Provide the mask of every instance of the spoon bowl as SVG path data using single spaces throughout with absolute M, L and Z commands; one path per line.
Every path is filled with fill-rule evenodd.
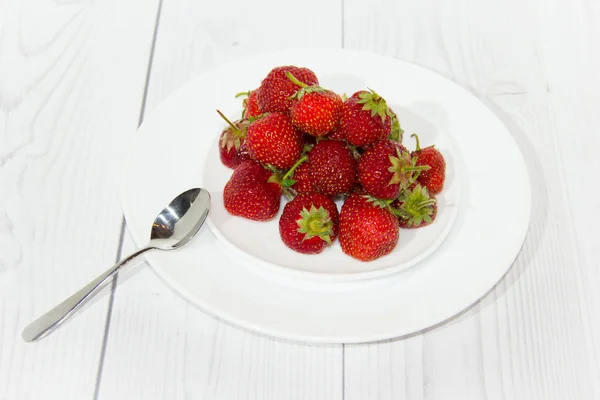
M 210 195 L 207 190 L 200 188 L 194 188 L 181 193 L 168 204 L 157 216 L 152 225 L 150 239 L 147 246 L 136 251 L 123 259 L 74 294 L 27 326 L 22 333 L 22 338 L 27 342 L 36 341 L 46 336 L 57 328 L 99 292 L 119 270 L 129 262 L 145 252 L 152 250 L 170 251 L 181 247 L 188 243 L 197 233 L 205 221 L 210 209 Z
M 148 245 L 163 250 L 172 250 L 183 246 L 191 240 L 203 224 L 209 212 L 210 206 L 210 194 L 206 189 L 194 188 L 182 193 L 178 196 L 166 207 L 158 214 L 152 226 L 150 241 Z

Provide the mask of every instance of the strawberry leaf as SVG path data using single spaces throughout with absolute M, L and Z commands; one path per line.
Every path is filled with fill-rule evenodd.
M 373 206 L 376 206 L 382 208 L 387 208 L 388 206 L 388 201 L 379 199 L 374 197 L 370 195 L 363 195 L 362 197 L 366 199 L 368 201 L 366 202 L 372 203 Z

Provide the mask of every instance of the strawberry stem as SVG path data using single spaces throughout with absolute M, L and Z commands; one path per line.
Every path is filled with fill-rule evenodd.
M 416 150 L 414 151 L 420 151 L 421 149 L 418 135 L 415 133 L 414 133 L 410 135 L 412 136 L 410 137 L 414 137 L 416 141 Z
M 300 81 L 296 78 L 288 71 L 285 71 L 286 76 L 295 84 L 303 88 L 309 87 L 308 86 L 308 85 Z
M 299 159 L 284 175 L 282 179 L 282 181 L 284 181 L 288 179 L 293 173 L 294 171 L 299 165 L 308 160 L 308 156 L 305 155 Z
M 237 134 L 241 130 L 235 126 L 221 111 L 217 109 L 217 112 Z
M 250 91 L 245 91 L 247 92 L 241 92 L 236 94 L 235 97 L 236 98 L 238 98 L 242 96 L 248 96 L 250 95 Z
M 415 166 L 403 167 L 402 170 L 403 172 L 420 171 L 418 172 L 432 168 L 428 165 L 423 165 L 421 166 Z
M 419 203 L 418 202 L 417 208 L 420 209 L 436 204 L 438 202 L 434 199 L 428 199 L 430 200 L 425 200 Z

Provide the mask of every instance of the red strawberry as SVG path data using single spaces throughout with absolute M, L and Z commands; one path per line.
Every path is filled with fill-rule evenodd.
M 338 235 L 339 221 L 339 216 L 337 208 L 334 202 L 328 197 L 319 193 L 312 193 L 308 194 L 300 194 L 291 201 L 286 204 L 279 221 L 279 227 L 280 235 L 284 243 L 290 248 L 298 252 L 308 254 L 314 254 L 319 253 L 326 247 L 332 244 Z
M 291 81 L 286 75 L 286 71 L 290 72 L 294 76 L 300 81 L 308 85 L 318 85 L 318 80 L 314 72 L 306 68 L 301 68 L 294 66 L 280 66 L 271 70 L 261 83 L 257 97 L 258 106 L 262 112 L 287 112 L 291 107 L 293 100 L 289 98 L 298 90 L 298 86 Z
M 285 74 L 292 82 L 301 88 L 291 97 L 295 100 L 290 109 L 290 114 L 292 121 L 296 127 L 307 133 L 316 137 L 320 137 L 325 135 L 338 127 L 343 102 L 340 96 L 332 91 L 324 89 L 319 86 L 310 86 L 298 81 L 289 71 Z
M 398 217 L 400 228 L 418 228 L 431 224 L 437 215 L 438 206 L 435 197 L 429 195 L 427 188 L 417 184 L 411 189 L 405 189 L 399 197 L 391 205 Z
M 417 166 L 427 166 L 430 168 L 421 172 L 416 180 L 422 185 L 426 187 L 431 195 L 437 195 L 443 190 L 445 179 L 445 174 L 446 164 L 443 156 L 439 150 L 435 149 L 433 145 L 425 148 L 421 149 L 418 137 L 415 133 L 411 137 L 415 137 L 417 143 L 416 148 L 412 155 L 417 158 L 416 163 Z
M 266 221 L 271 219 L 276 215 L 279 210 L 281 197 L 281 189 L 280 185 L 269 181 L 272 173 L 256 162 L 252 160 L 248 160 L 241 163 L 234 171 L 224 188 L 223 197 L 224 206 L 230 214 L 258 221 Z
M 388 138 L 392 130 L 392 115 L 384 99 L 375 92 L 371 91 L 360 91 L 355 93 L 343 103 L 340 121 L 340 127 L 346 140 L 350 143 L 356 146 L 367 146 L 379 140 Z
M 352 194 L 344 203 L 341 208 L 339 241 L 343 252 L 362 261 L 371 261 L 390 253 L 395 247 L 399 238 L 399 225 L 398 220 L 387 208 L 385 202 L 381 202 L 367 196 L 356 194 Z
M 249 124 L 249 121 L 245 119 L 239 120 L 233 123 L 228 119 L 217 109 L 218 114 L 226 121 L 229 126 L 221 132 L 219 143 L 219 155 L 222 163 L 229 168 L 235 168 L 243 161 L 249 159 L 249 155 L 247 153 L 247 149 L 245 145 L 245 140 Z
M 355 184 L 356 180 L 356 162 L 350 150 L 344 142 L 335 140 L 320 140 L 308 154 L 310 177 L 315 190 L 328 196 L 332 196 L 349 192 Z
M 374 197 L 382 199 L 394 199 L 399 196 L 400 192 L 414 182 L 418 172 L 426 168 L 422 166 L 420 167 L 415 166 L 416 161 L 416 157 L 412 157 L 402 145 L 392 140 L 385 139 L 377 142 L 366 150 L 362 155 L 358 163 L 358 179 L 366 191 Z
M 253 122 L 249 127 L 246 139 L 246 144 L 250 157 L 264 164 L 269 164 L 278 169 L 286 170 L 292 167 L 295 162 L 300 158 L 303 144 L 303 134 L 294 127 L 290 119 L 286 114 L 278 113 L 269 113 Z
M 258 105 L 257 97 L 258 99 L 258 89 L 256 89 L 251 91 L 238 93 L 235 97 L 245 96 L 243 100 L 243 108 L 244 106 L 243 114 L 243 118 L 248 118 L 246 119 L 255 118 L 263 113 Z
M 290 177 L 296 182 L 290 187 L 298 193 L 307 193 L 314 192 L 313 184 L 310 177 L 309 170 L 309 166 L 308 162 L 303 162 L 293 171 L 293 175 Z

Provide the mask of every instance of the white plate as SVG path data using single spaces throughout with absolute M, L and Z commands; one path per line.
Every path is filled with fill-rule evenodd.
M 294 50 L 259 56 L 224 65 L 203 75 L 179 90 L 148 116 L 132 143 L 125 179 L 124 213 L 133 238 L 138 245 L 146 244 L 152 219 L 174 195 L 196 185 L 214 189 L 210 222 L 212 229 L 203 229 L 196 239 L 185 248 L 173 252 L 148 254 L 147 259 L 160 277 L 194 304 L 229 321 L 266 334 L 304 341 L 331 342 L 365 342 L 406 335 L 444 321 L 472 304 L 493 287 L 509 268 L 523 243 L 529 222 L 531 198 L 527 169 L 518 148 L 500 121 L 471 94 L 449 81 L 429 71 L 408 63 L 375 55 L 339 50 Z M 248 247 L 226 229 L 219 211 L 224 170 L 215 160 L 215 139 L 223 126 L 214 110 L 218 108 L 233 116 L 239 108 L 239 101 L 231 94 L 257 87 L 264 76 L 273 66 L 285 64 L 303 65 L 313 69 L 323 84 L 337 91 L 352 91 L 369 86 L 379 91 L 399 114 L 407 134 L 418 131 L 424 145 L 434 142 L 442 149 L 449 165 L 449 184 L 444 193 L 437 232 L 423 236 L 422 253 L 399 258 L 387 257 L 380 263 L 356 263 L 334 250 L 311 257 L 312 263 L 279 263 Z M 341 276 L 379 278 L 366 280 L 336 279 Z M 338 267 L 328 257 L 334 257 L 350 267 Z M 315 276 L 336 277 L 335 281 L 315 280 Z M 250 240 L 254 240 L 260 231 L 253 227 Z M 267 234 L 278 242 L 277 229 Z M 319 262 L 327 266 L 324 273 L 318 267 Z M 290 251 L 289 258 L 301 256 Z M 365 268 L 364 272 L 357 274 L 357 267 Z M 417 262 L 413 268 L 397 272 Z M 267 232 L 268 224 L 259 226 Z

